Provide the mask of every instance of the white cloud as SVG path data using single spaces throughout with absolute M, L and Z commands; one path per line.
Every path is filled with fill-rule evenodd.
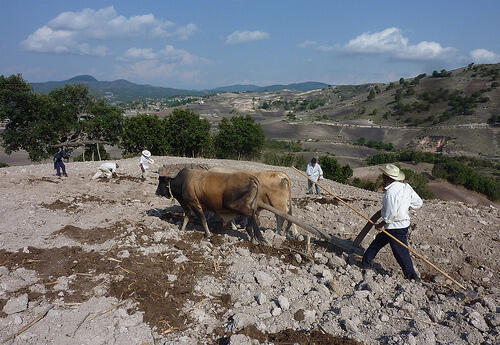
M 237 31 L 239 30 L 235 31 L 227 37 L 225 43 L 228 44 L 237 44 L 244 43 L 252 41 L 268 39 L 271 36 L 266 32 L 258 30 L 254 31 Z
M 330 52 L 334 51 L 361 54 L 385 54 L 399 59 L 408 60 L 419 60 L 426 61 L 444 59 L 454 56 L 457 50 L 452 47 L 443 47 L 440 43 L 424 41 L 414 45 L 409 44 L 409 40 L 403 34 L 399 28 L 391 27 L 376 33 L 364 33 L 351 40 L 346 44 L 342 46 L 338 44 L 331 45 L 325 44 L 318 44 L 314 41 L 306 41 L 300 44 L 299 47 L 314 47 L 314 49 L 325 52 Z
M 118 14 L 112 5 L 106 8 L 95 10 L 87 8 L 79 12 L 63 12 L 33 33 L 29 35 L 27 39 L 20 43 L 23 48 L 30 51 L 62 53 L 73 53 L 85 55 L 99 55 L 106 54 L 107 50 L 104 46 L 92 47 L 93 41 L 99 41 L 135 37 L 173 37 L 179 39 L 186 39 L 197 31 L 197 25 L 190 23 L 184 26 L 178 26 L 170 21 L 156 18 L 153 14 L 149 14 L 127 17 Z
M 310 40 L 307 40 L 298 44 L 298 47 L 303 48 L 309 47 L 312 46 L 316 46 L 318 42 Z
M 445 59 L 455 54 L 456 49 L 452 47 L 442 47 L 439 43 L 423 41 L 415 45 L 410 45 L 408 38 L 404 37 L 401 30 L 398 28 L 393 27 L 374 33 L 364 33 L 351 40 L 342 48 L 344 51 L 363 54 L 370 54 L 385 53 L 401 59 L 416 60 L 428 60 Z
M 470 55 L 474 63 L 496 63 L 500 62 L 500 55 L 485 49 L 475 49 L 470 52 Z
M 133 47 L 128 49 L 122 57 L 118 58 L 118 60 L 123 61 L 128 61 L 151 60 L 155 59 L 159 61 L 167 62 L 170 64 L 175 64 L 178 66 L 193 65 L 197 63 L 205 63 L 209 60 L 202 58 L 200 58 L 192 54 L 187 51 L 182 49 L 178 49 L 171 45 L 167 45 L 162 50 L 155 51 L 151 48 L 137 48 Z
M 146 60 L 155 59 L 157 56 L 157 54 L 153 52 L 154 51 L 150 48 L 143 49 L 137 48 L 129 48 L 125 53 L 123 59 L 124 60 Z

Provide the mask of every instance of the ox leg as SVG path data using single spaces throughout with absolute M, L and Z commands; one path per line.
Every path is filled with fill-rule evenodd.
M 276 230 L 277 234 L 281 234 L 281 231 L 284 223 L 284 219 L 280 216 L 276 215 L 276 223 L 277 225 Z
M 255 217 L 251 217 L 253 218 L 250 218 L 250 223 L 253 228 L 254 237 L 256 237 L 259 243 L 262 244 L 267 244 L 267 242 L 263 236 L 261 231 L 257 224 Z
M 205 237 L 208 238 L 209 238 L 211 234 L 209 230 L 206 218 L 204 214 L 203 210 L 199 209 L 201 210 L 195 210 L 195 211 L 198 217 L 201 219 L 203 227 L 205 231 Z
M 181 229 L 181 231 L 185 231 L 186 227 L 189 222 L 190 219 L 189 214 L 190 213 L 185 213 L 185 215 Z

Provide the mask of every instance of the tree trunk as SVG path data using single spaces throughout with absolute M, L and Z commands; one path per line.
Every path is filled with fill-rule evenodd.
M 101 157 L 99 147 L 99 143 L 96 144 L 98 156 L 99 157 L 99 161 L 101 161 Z

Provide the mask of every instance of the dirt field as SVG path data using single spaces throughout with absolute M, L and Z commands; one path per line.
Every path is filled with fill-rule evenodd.
M 499 253 L 498 209 L 457 202 L 430 201 L 412 215 L 414 223 L 409 244 L 428 257 L 475 293 L 476 299 L 466 299 L 455 286 L 419 260 L 415 262 L 425 283 L 405 282 L 389 249 L 385 248 L 377 257 L 378 266 L 374 272 L 363 272 L 357 265 L 359 258 L 345 253 L 327 243 L 313 239 L 311 254 L 307 254 L 303 237 L 291 240 L 274 233 L 275 221 L 271 214 L 263 212 L 261 222 L 269 247 L 249 243 L 243 229 L 236 231 L 222 229 L 216 221 L 209 222 L 214 236 L 205 240 L 199 223 L 195 221 L 181 234 L 182 211 L 176 201 L 155 196 L 158 175 L 153 174 L 144 181 L 139 178 L 138 159 L 121 160 L 118 178 L 98 181 L 90 180 L 99 162 L 67 163 L 68 178 L 56 178 L 51 164 L 0 168 L 0 340 L 7 340 L 39 315 L 44 317 L 9 343 L 22 344 L 319 344 L 422 343 L 431 336 L 438 340 L 444 334 L 456 344 L 494 343 L 498 339 L 497 312 L 488 306 L 499 304 Z M 305 195 L 307 182 L 290 168 L 276 168 L 288 172 L 293 182 L 293 214 L 331 235 L 352 241 L 366 221 L 329 196 L 313 197 Z M 381 195 L 325 180 L 323 185 L 369 216 L 379 209 Z M 192 162 L 255 170 L 271 167 L 252 162 L 165 157 L 155 157 L 156 165 Z M 475 326 L 469 315 L 481 310 L 480 326 Z M 410 309 L 394 301 L 408 298 Z M 447 316 L 433 315 L 434 304 Z M 373 229 L 363 243 L 365 247 L 375 234 Z

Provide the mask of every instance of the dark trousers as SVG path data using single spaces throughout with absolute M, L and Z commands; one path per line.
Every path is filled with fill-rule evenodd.
M 414 269 L 409 250 L 384 233 L 380 231 L 365 252 L 361 263 L 365 266 L 369 266 L 377 254 L 383 247 L 389 243 L 395 258 L 402 269 L 405 277 L 408 279 L 418 279 L 418 276 Z M 407 228 L 393 229 L 385 230 L 403 243 L 407 245 L 407 240 L 408 226 Z
M 61 176 L 61 168 L 62 170 L 63 175 L 66 175 L 65 166 L 63 162 L 62 161 L 59 161 L 55 162 L 55 167 L 57 171 L 57 176 Z

